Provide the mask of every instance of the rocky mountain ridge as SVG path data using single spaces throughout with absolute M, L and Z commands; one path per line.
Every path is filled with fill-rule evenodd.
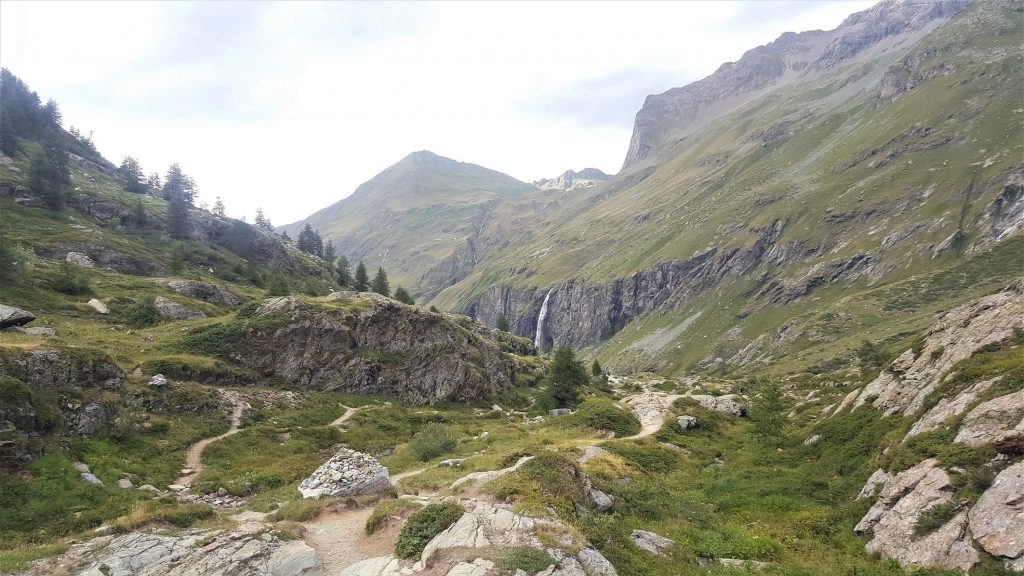
M 569 191 L 581 188 L 588 188 L 606 181 L 611 177 L 596 168 L 586 168 L 578 172 L 570 169 L 555 178 L 549 179 L 540 179 L 531 183 L 540 190 L 556 190 Z

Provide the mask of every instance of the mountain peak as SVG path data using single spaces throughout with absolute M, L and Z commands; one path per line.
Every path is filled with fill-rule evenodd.
M 599 169 L 593 168 L 586 168 L 578 172 L 570 169 L 553 179 L 542 179 L 531 182 L 534 186 L 542 190 L 571 190 L 581 188 L 591 187 L 608 180 L 611 177 Z

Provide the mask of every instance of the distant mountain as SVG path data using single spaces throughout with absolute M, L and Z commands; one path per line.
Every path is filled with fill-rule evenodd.
M 568 191 L 580 188 L 586 188 L 591 187 L 606 181 L 612 177 L 595 168 L 586 168 L 578 172 L 568 170 L 556 178 L 550 179 L 541 179 L 531 183 L 540 190 L 559 190 Z
M 355 261 L 363 260 L 371 271 L 382 265 L 387 269 L 392 285 L 418 286 L 421 277 L 455 251 L 473 240 L 496 206 L 503 201 L 537 191 L 534 187 L 502 173 L 479 166 L 442 157 L 428 151 L 418 151 L 407 156 L 357 188 L 353 194 L 299 221 L 279 228 L 294 237 L 307 222 L 334 242 L 338 252 Z

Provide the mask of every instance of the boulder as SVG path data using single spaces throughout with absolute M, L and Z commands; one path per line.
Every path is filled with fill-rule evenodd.
M 1024 432 L 1024 389 L 1010 394 L 1004 395 L 980 404 L 968 413 L 963 422 L 954 441 L 963 444 L 974 447 L 1000 442 L 1007 433 L 1017 433 Z
M 675 544 L 675 541 L 652 532 L 637 529 L 631 532 L 630 537 L 635 545 L 654 555 L 659 556 L 663 555 L 663 550 Z
M 579 562 L 587 576 L 619 576 L 613 565 L 597 550 L 592 548 L 585 548 L 577 554 Z
M 37 318 L 30 312 L 17 308 L 0 304 L 0 329 L 23 325 L 33 321 Z
M 952 398 L 942 397 L 936 405 L 926 412 L 921 418 L 916 421 L 907 434 L 904 441 L 919 434 L 939 429 L 946 422 L 962 414 L 975 402 L 978 397 L 989 389 L 999 378 L 976 383 Z
M 52 336 L 56 335 L 56 329 L 49 327 L 29 327 L 27 328 L 16 328 L 16 330 L 19 330 L 24 333 L 29 335 L 44 336 Z
M 59 407 L 64 418 L 64 428 L 67 433 L 88 436 L 96 433 L 113 421 L 117 414 L 116 406 L 112 404 L 84 403 L 62 395 L 59 400 Z
M 194 280 L 171 280 L 163 282 L 167 287 L 177 293 L 188 297 L 206 301 L 220 306 L 229 307 L 233 307 L 241 304 L 242 300 L 223 286 Z
M 593 488 L 589 488 L 586 493 L 587 505 L 595 510 L 599 512 L 605 512 L 611 509 L 614 504 L 614 497 L 600 490 Z
M 200 311 L 195 310 L 177 302 L 168 299 L 158 295 L 153 303 L 160 315 L 166 318 L 176 320 L 188 320 L 206 318 L 206 314 Z
M 696 401 L 702 407 L 708 410 L 719 412 L 739 417 L 746 416 L 748 411 L 748 407 L 743 397 L 735 394 L 721 395 L 723 396 L 701 395 L 688 395 L 682 397 Z
M 568 415 L 572 414 L 572 410 L 567 408 L 559 408 L 557 409 L 553 409 L 549 410 L 549 416 L 556 417 Z
M 682 416 L 678 416 L 676 420 L 680 427 L 684 430 L 692 429 L 697 427 L 698 423 L 696 417 L 688 415 L 684 415 Z
M 1024 571 L 1024 462 L 1020 462 L 1005 469 L 997 475 L 993 483 L 982 495 L 968 514 L 970 531 L 977 543 L 986 551 L 994 556 L 1005 559 L 1017 571 Z
M 168 382 L 166 378 L 163 374 L 155 374 L 151 379 L 148 384 L 148 386 L 158 388 L 163 388 L 167 386 Z
M 95 267 L 95 263 L 88 255 L 78 252 L 70 251 L 66 256 L 65 260 L 70 263 L 89 268 Z
M 134 487 L 134 486 L 130 479 L 126 478 L 122 478 L 118 480 L 118 487 L 124 489 L 129 489 Z
M 374 457 L 343 447 L 339 452 L 319 468 L 308 478 L 302 482 L 298 488 L 303 497 L 316 499 L 322 496 L 351 496 L 376 493 L 388 490 L 391 486 L 387 468 L 383 467 Z
M 811 446 L 817 444 L 823 438 L 819 435 L 816 434 L 809 437 L 802 443 L 806 446 Z
M 88 301 L 87 305 L 94 309 L 97 313 L 106 315 L 110 313 L 109 307 L 103 302 L 97 299 L 93 298 Z

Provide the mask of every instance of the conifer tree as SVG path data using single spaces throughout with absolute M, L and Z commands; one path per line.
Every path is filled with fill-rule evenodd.
M 45 121 L 55 126 L 62 126 L 62 116 L 56 101 L 50 98 L 43 107 L 42 110 Z
M 503 332 L 509 332 L 509 324 L 507 319 L 504 315 L 500 315 L 497 320 L 496 325 L 496 329 Z
M 68 164 L 69 157 L 67 152 L 57 147 L 44 145 L 31 159 L 29 170 L 29 183 L 31 188 L 41 194 L 47 206 L 53 210 L 60 210 L 63 206 L 65 189 L 71 184 L 70 171 Z
M 412 305 L 416 302 L 414 300 L 404 287 L 398 286 L 395 291 L 394 295 L 394 299 L 405 304 Z
M 383 267 L 379 267 L 371 285 L 371 289 L 375 292 L 384 296 L 390 296 L 390 289 L 386 273 Z
M 174 198 L 180 198 L 187 207 L 193 205 L 195 196 L 197 192 L 195 182 L 191 177 L 184 174 L 178 164 L 172 164 L 168 170 L 162 189 L 162 194 L 164 199 L 170 202 Z
M 134 193 L 145 193 L 146 185 L 143 180 L 144 174 L 140 164 L 135 158 L 126 155 L 120 166 L 121 175 L 124 181 L 124 189 L 129 192 Z
M 327 265 L 328 271 L 333 278 L 334 272 L 333 265 L 336 255 L 334 246 L 332 240 L 328 239 L 324 245 L 323 252 L 323 260 Z
M 168 223 L 168 232 L 170 236 L 176 239 L 186 239 L 189 237 L 190 229 L 188 218 L 189 209 L 188 205 L 183 197 L 179 195 L 175 195 L 170 199 L 167 211 Z
M 353 287 L 357 292 L 364 292 L 368 291 L 370 287 L 368 274 L 364 264 L 361 260 L 357 265 L 356 269 Z
M 148 219 L 143 202 L 138 197 L 133 205 L 130 222 L 133 227 L 137 229 L 142 229 L 146 227 L 148 223 Z
M 262 208 L 257 208 L 256 214 L 254 222 L 256 226 L 260 229 L 265 231 L 269 233 L 273 231 L 273 226 L 270 220 L 265 215 Z
M 594 376 L 601 376 L 603 372 L 602 368 L 600 364 L 596 358 L 591 367 L 591 374 Z
M 323 250 L 322 239 L 318 232 L 312 228 L 313 227 L 308 222 L 300 232 L 298 238 L 298 246 L 299 250 L 312 255 L 323 256 Z
M 149 176 L 146 183 L 151 192 L 157 192 L 161 190 L 162 186 L 160 175 L 156 172 L 152 172 Z
M 353 280 L 347 257 L 343 255 L 337 259 L 337 276 L 339 285 L 343 287 L 348 287 L 352 286 Z
M 219 217 L 226 217 L 226 208 L 220 196 L 217 196 L 212 210 L 213 214 Z
M 568 345 L 562 344 L 555 348 L 546 379 L 550 393 L 560 407 L 574 407 L 580 402 L 579 388 L 588 383 L 589 379 L 583 364 L 576 359 L 574 351 Z

